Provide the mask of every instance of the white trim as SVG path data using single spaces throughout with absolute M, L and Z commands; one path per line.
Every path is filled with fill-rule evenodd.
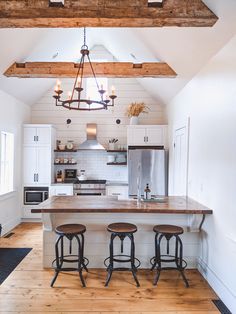
M 222 300 L 232 313 L 236 313 L 236 296 L 234 292 L 227 286 L 225 284 L 209 266 L 200 258 L 198 260 L 198 270 Z
M 18 217 L 16 218 L 15 218 L 7 222 L 2 225 L 2 232 L 1 236 L 3 236 L 13 229 L 21 223 L 21 219 L 22 218 Z
M 15 197 L 15 195 L 17 192 L 18 191 L 14 190 L 13 191 L 2 194 L 0 194 L 0 201 L 1 201 L 11 198 Z

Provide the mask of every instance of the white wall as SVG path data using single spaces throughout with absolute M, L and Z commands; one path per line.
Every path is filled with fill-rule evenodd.
M 157 103 L 146 91 L 139 83 L 136 79 L 108 79 L 109 92 L 113 84 L 116 89 L 116 93 L 118 97 L 116 101 L 115 107 L 111 109 L 91 112 L 73 111 L 63 108 L 55 106 L 55 102 L 53 98 L 54 90 L 54 85 L 32 108 L 32 123 L 49 123 L 55 125 L 57 132 L 57 139 L 62 140 L 65 144 L 67 140 L 73 140 L 77 145 L 83 142 L 86 138 L 86 123 L 97 123 L 98 127 L 98 139 L 101 144 L 108 147 L 108 140 L 115 137 L 119 139 L 119 144 L 125 145 L 127 141 L 127 124 L 129 124 L 129 119 L 126 115 L 127 106 L 132 102 L 144 102 L 150 109 L 149 114 L 144 114 L 140 116 L 140 124 L 166 124 L 166 116 L 165 107 Z M 99 163 L 100 171 L 104 174 L 109 173 L 109 177 L 118 180 L 127 180 L 127 171 L 124 171 L 124 167 L 119 169 L 115 166 L 107 166 L 103 157 L 104 163 L 101 169 L 101 162 Z M 102 46 L 95 46 L 91 52 L 91 59 L 95 61 L 98 60 L 111 61 L 115 60 L 111 54 Z M 65 79 L 61 81 L 65 97 L 67 97 L 67 92 L 72 89 L 74 79 Z M 71 125 L 67 127 L 66 121 L 69 117 L 72 121 Z M 116 125 L 116 119 L 122 120 L 120 125 Z M 77 169 L 84 169 L 83 165 L 81 162 Z M 97 155 L 94 154 L 94 165 L 97 161 Z M 91 160 L 90 154 L 87 158 Z M 83 155 L 81 161 L 85 159 Z M 89 171 L 89 167 L 84 168 Z M 96 172 L 95 177 L 98 176 Z
M 168 106 L 168 113 L 170 129 L 170 134 L 173 134 L 173 125 L 190 116 L 190 143 L 188 187 L 190 196 L 214 210 L 213 215 L 208 217 L 203 227 L 202 238 L 202 243 L 200 251 L 199 265 L 200 271 L 204 274 L 211 285 L 233 313 L 236 313 L 236 206 L 235 198 L 236 184 L 236 68 L 236 37 L 234 37 L 203 69 Z M 171 148 L 170 155 L 170 179 L 173 173 L 173 152 Z
M 11 96 L 0 90 L 0 131 L 2 130 L 14 133 L 15 137 L 15 151 L 14 174 L 14 186 L 15 192 L 11 193 L 6 196 L 0 196 L 0 222 L 3 228 L 2 234 L 6 233 L 19 223 L 21 219 L 22 191 L 21 187 L 22 167 L 22 157 L 22 124 L 30 121 L 30 107 L 20 102 Z

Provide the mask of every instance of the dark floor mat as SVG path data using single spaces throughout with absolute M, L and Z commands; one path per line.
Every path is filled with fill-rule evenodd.
M 32 249 L 33 248 L 0 248 L 0 284 L 4 283 L 3 282 L 17 266 L 26 256 Z
M 218 309 L 219 310 L 221 314 L 232 314 L 226 306 L 221 300 L 212 300 L 212 301 Z

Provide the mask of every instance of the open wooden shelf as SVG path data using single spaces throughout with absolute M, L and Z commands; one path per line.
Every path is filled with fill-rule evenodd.
M 69 152 L 76 152 L 79 150 L 54 150 L 54 152 L 66 153 Z
M 127 165 L 127 162 L 120 163 L 112 162 L 111 163 L 107 163 L 107 165 L 113 165 L 116 166 L 114 165 L 119 166 L 123 165 L 123 166 Z
M 107 150 L 107 152 L 109 152 L 114 153 L 112 152 L 117 153 L 127 153 L 127 150 Z
M 77 163 L 54 163 L 54 165 L 77 165 Z

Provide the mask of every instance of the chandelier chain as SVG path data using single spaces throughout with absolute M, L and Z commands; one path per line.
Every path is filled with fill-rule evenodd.
M 84 26 L 84 46 L 86 46 L 86 28 Z

